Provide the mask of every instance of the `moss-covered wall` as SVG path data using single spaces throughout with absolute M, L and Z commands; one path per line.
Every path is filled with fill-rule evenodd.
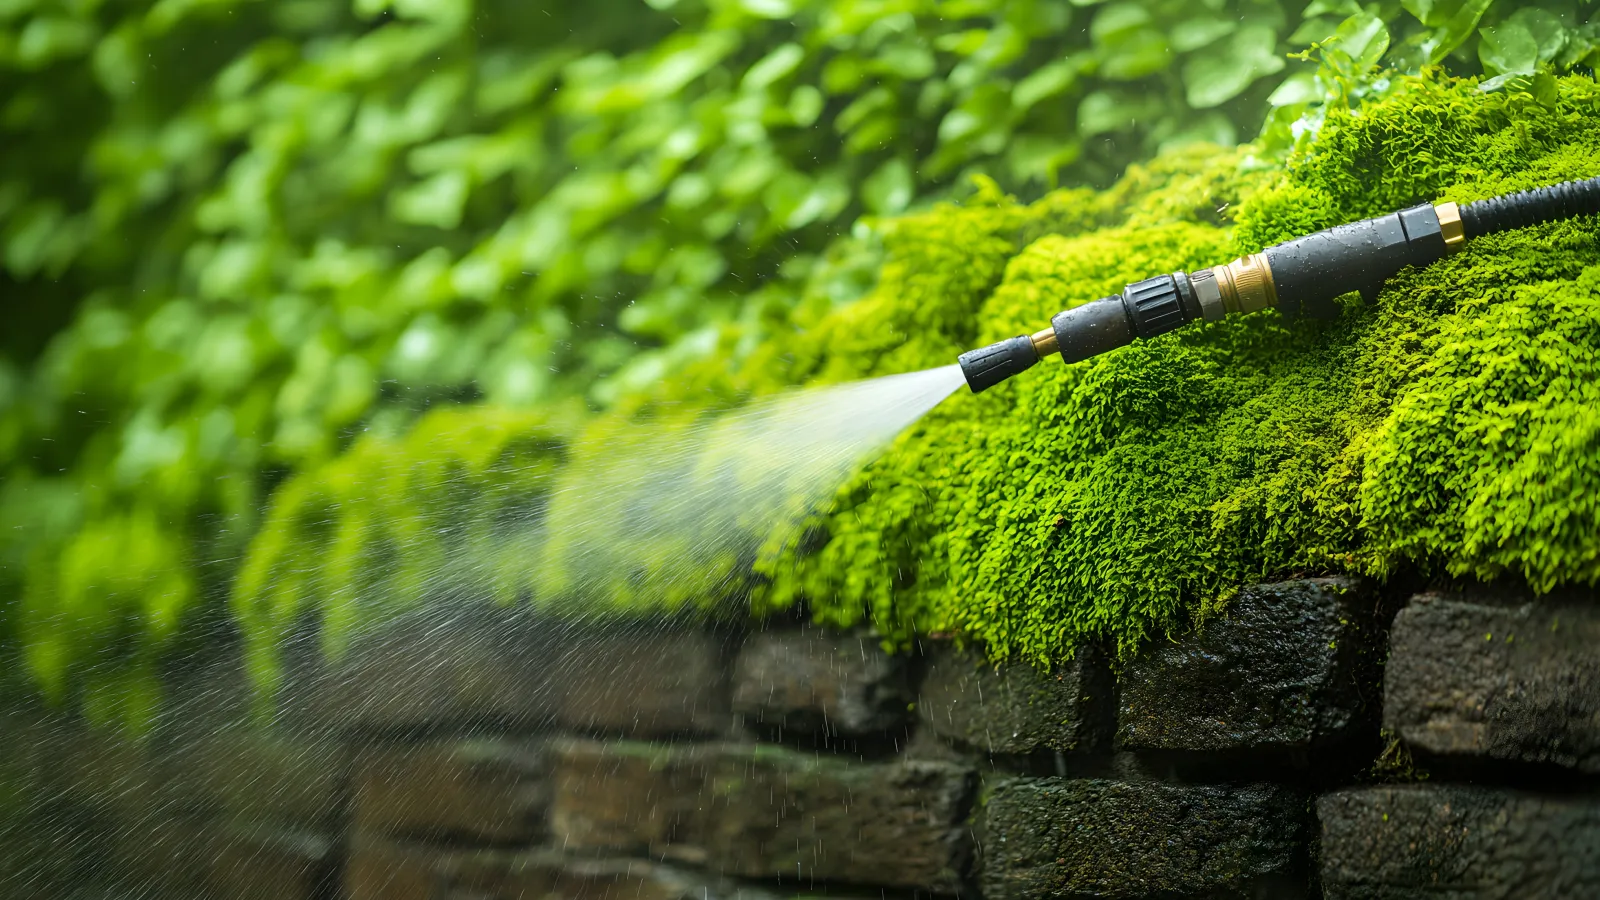
M 840 491 L 810 540 L 759 560 L 760 578 L 733 581 L 726 592 L 766 612 L 804 603 L 816 620 L 842 626 L 870 620 L 892 641 L 917 632 L 953 632 L 984 643 L 994 655 L 1053 661 L 1090 636 L 1109 636 L 1123 649 L 1183 625 L 1246 582 L 1294 572 L 1352 572 L 1388 576 L 1400 570 L 1524 578 L 1539 588 L 1600 580 L 1600 222 L 1588 218 L 1483 239 L 1424 271 L 1402 273 L 1375 299 L 1348 298 L 1337 322 L 1288 325 L 1273 311 L 1189 329 L 1070 368 L 1048 363 L 983 395 L 959 394 L 936 409 Z M 820 289 L 780 337 L 758 348 L 729 348 L 741 365 L 708 364 L 576 430 L 569 455 L 604 454 L 614 445 L 582 436 L 617 435 L 646 417 L 678 421 L 791 385 L 827 383 L 948 364 L 964 348 L 1038 327 L 1056 310 L 1103 296 L 1149 274 L 1209 265 L 1315 229 L 1425 201 L 1471 199 L 1600 173 L 1600 85 L 1578 75 L 1562 79 L 1553 107 L 1520 93 L 1482 92 L 1472 81 L 1412 80 L 1362 108 L 1331 111 L 1317 139 L 1281 165 L 1241 151 L 1176 153 L 1134 170 L 1108 191 L 1063 190 L 1024 205 L 983 184 L 967 203 L 879 223 L 886 260 L 867 299 L 834 309 Z M 388 545 L 415 562 L 450 553 L 449 539 L 422 524 L 460 498 L 456 465 L 493 480 L 492 493 L 532 484 L 522 469 L 485 464 L 497 456 L 464 435 L 511 420 L 491 409 L 441 412 L 418 433 L 463 437 L 362 444 L 349 460 L 303 474 L 280 492 L 271 520 L 255 543 L 236 600 L 258 630 L 311 601 L 327 604 L 326 584 Z M 632 585 L 627 604 L 692 601 Z M 397 469 L 412 472 L 401 492 L 388 480 L 358 480 Z

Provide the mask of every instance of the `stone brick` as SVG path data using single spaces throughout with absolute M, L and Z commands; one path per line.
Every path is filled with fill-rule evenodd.
M 704 631 L 637 626 L 596 627 L 540 617 L 525 609 L 473 604 L 447 612 L 422 613 L 358 639 L 338 662 L 329 662 L 308 651 L 298 652 L 283 698 L 285 719 L 309 729 L 414 732 L 442 725 L 484 724 L 522 728 L 555 722 L 573 728 L 643 737 L 718 731 L 731 724 L 720 637 Z
M 552 843 L 570 850 L 640 853 L 705 865 L 729 875 L 752 878 L 782 876 L 860 884 L 952 890 L 959 886 L 968 854 L 965 818 L 976 775 L 967 767 L 936 761 L 865 763 L 751 745 L 678 746 L 573 741 L 551 747 L 556 788 L 552 806 Z
M 299 740 L 268 731 L 253 731 L 240 728 L 166 744 L 130 737 L 109 729 L 88 729 L 78 733 L 59 762 L 67 795 L 110 818 L 127 822 L 155 815 L 215 815 L 239 819 L 256 818 L 316 828 L 331 825 L 342 815 L 349 768 L 347 751 L 337 743 Z
M 399 843 L 381 837 L 357 833 L 351 840 L 343 874 L 343 896 L 349 900 L 438 900 L 436 869 L 442 849 Z
M 583 857 L 551 849 L 515 850 L 459 850 L 436 846 L 369 841 L 357 846 L 347 871 L 346 896 L 353 900 L 525 900 L 529 898 L 593 898 L 626 897 L 632 900 L 776 900 L 777 893 L 716 876 L 640 859 Z
M 1590 603 L 1525 602 L 1516 605 L 1476 602 L 1470 597 L 1427 594 L 1417 597 L 1397 615 L 1391 634 L 1391 652 L 1385 675 L 1385 724 L 1407 743 L 1434 753 L 1555 764 L 1600 774 L 1600 607 Z
M 1247 587 L 1228 607 L 1224 617 L 1209 622 L 1200 633 L 1176 643 L 1157 642 L 1126 666 L 1119 681 L 1118 744 L 1129 750 L 1200 751 L 1275 751 L 1308 749 L 1351 734 L 1377 699 L 1377 664 L 1382 653 L 1374 620 L 1376 598 L 1351 580 L 1327 578 Z
M 1025 897 L 1124 898 L 1162 897 L 1303 896 L 1306 876 L 1300 869 L 1306 830 L 1304 798 L 1276 786 L 1198 786 L 1091 779 L 1023 778 L 998 784 L 984 806 L 982 892 L 990 900 Z
M 572 728 L 641 737 L 721 731 L 731 723 L 720 636 L 706 631 L 614 628 L 575 635 L 553 658 L 540 690 L 548 695 L 560 723 Z
M 324 659 L 315 647 L 294 647 L 285 688 L 279 698 L 285 719 L 297 730 L 330 730 L 409 731 L 445 724 L 487 723 L 524 725 L 548 722 L 552 714 L 543 665 L 564 636 L 542 625 L 528 610 L 471 603 L 458 608 L 424 610 L 357 638 L 337 662 Z
M 199 737 L 162 760 L 190 795 L 204 805 L 234 819 L 256 819 L 316 827 L 333 827 L 344 816 L 350 773 L 349 750 L 341 744 L 329 741 L 303 740 L 272 731 L 240 728 Z
M 208 895 L 235 900 L 307 900 L 325 895 L 325 886 L 334 884 L 333 845 L 327 837 L 317 832 L 253 826 L 230 826 L 215 840 L 207 868 Z
M 907 723 L 913 696 L 904 659 L 891 656 L 870 636 L 808 629 L 759 633 L 746 640 L 734 665 L 733 709 L 752 723 L 834 735 L 862 735 L 900 727 Z
M 237 823 L 190 816 L 149 817 L 135 824 L 117 829 L 112 839 L 108 870 L 99 874 L 136 896 L 167 897 L 225 897 L 240 900 L 305 900 L 322 895 L 335 876 L 332 839 L 323 833 L 251 823 Z
M 87 728 L 75 730 L 59 761 L 60 795 L 109 827 L 137 829 L 149 820 L 209 816 L 219 811 L 219 798 L 206 792 L 192 770 L 174 764 L 164 748 L 109 728 Z
M 1445 785 L 1408 785 L 1347 789 L 1324 795 L 1316 804 L 1321 826 L 1321 879 L 1327 900 L 1437 900 L 1600 897 L 1600 798 L 1560 798 L 1492 788 Z
M 934 648 L 917 707 L 921 721 L 938 734 L 961 745 L 996 754 L 1021 754 L 1041 750 L 1093 752 L 1110 742 L 1113 691 L 1108 667 L 1102 654 L 1088 647 L 1050 674 L 1024 664 L 995 667 L 978 655 L 962 653 L 946 645 Z
M 776 894 L 727 879 L 642 860 L 581 858 L 550 850 L 456 854 L 441 860 L 437 868 L 437 896 L 443 900 L 518 900 L 535 897 L 588 898 L 626 897 L 630 900 L 772 900 Z
M 713 786 L 723 807 L 707 822 L 706 852 L 715 869 L 741 877 L 762 878 L 785 876 L 824 881 L 955 892 L 960 886 L 971 855 L 966 818 L 976 779 L 971 768 L 931 760 L 865 764 L 764 748 L 731 750 L 724 755 Z
M 676 852 L 703 855 L 701 848 L 705 816 L 709 813 L 709 785 L 720 754 L 717 748 L 618 741 L 558 740 L 549 747 L 553 787 L 550 812 L 551 842 L 575 852 L 649 853 L 658 857 Z
M 472 840 L 492 842 L 531 841 L 543 835 L 550 790 L 541 747 L 525 742 L 481 739 L 372 750 L 363 756 L 357 779 L 354 822 L 363 833 L 425 839 Z

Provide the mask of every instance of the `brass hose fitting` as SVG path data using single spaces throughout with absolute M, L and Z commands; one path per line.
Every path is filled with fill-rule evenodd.
M 1441 234 L 1444 239 L 1447 252 L 1453 253 L 1461 249 L 1465 242 L 1465 233 L 1459 206 L 1453 202 L 1438 203 L 1434 208 L 1439 222 Z
M 1222 304 L 1225 314 L 1246 313 L 1277 306 L 1277 296 L 1271 268 L 1265 255 L 1258 252 L 1212 268 L 1221 296 Z

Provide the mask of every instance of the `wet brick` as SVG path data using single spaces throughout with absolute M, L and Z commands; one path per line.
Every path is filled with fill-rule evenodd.
M 1059 897 L 1066 898 L 1225 897 L 1254 896 L 1291 898 L 1304 895 L 1306 878 L 1300 868 L 1306 830 L 1305 799 L 1284 788 L 1270 785 L 1202 786 L 1092 779 L 1022 778 L 997 784 L 984 806 L 982 891 L 985 898 Z
M 1172 751 L 1279 751 L 1308 749 L 1352 734 L 1379 699 L 1377 667 L 1381 654 L 1379 634 L 1374 625 L 1375 598 L 1353 581 L 1328 577 L 1246 587 L 1221 617 L 1206 624 L 1201 633 L 1176 642 L 1156 642 L 1126 666 L 1119 680 L 1118 744 L 1125 749 Z
M 1475 602 L 1472 597 L 1425 594 L 1416 598 L 1398 614 L 1392 630 L 1390 658 L 1385 673 L 1385 724 L 1409 744 L 1434 753 L 1553 764 L 1600 774 L 1600 607 L 1587 603 L 1530 602 L 1508 603 Z
M 1321 878 L 1327 900 L 1481 900 L 1600 897 L 1600 799 L 1551 797 L 1496 788 L 1425 784 L 1347 789 L 1324 795 L 1316 804 L 1321 826 Z
M 733 709 L 752 723 L 833 735 L 862 735 L 902 727 L 908 722 L 913 696 L 904 659 L 888 655 L 870 636 L 808 628 L 790 631 L 766 632 L 751 636 L 741 649 L 734 667 Z

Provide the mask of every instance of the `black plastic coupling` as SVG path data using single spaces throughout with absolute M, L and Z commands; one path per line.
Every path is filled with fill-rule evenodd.
M 1568 182 L 1474 202 L 1461 207 L 1461 217 L 1464 234 L 1468 238 L 1547 223 L 1556 220 L 1588 215 L 1600 215 L 1600 176 L 1585 180 Z
M 1180 272 L 1170 275 L 1157 276 L 1128 285 L 1123 291 L 1121 298 L 1134 331 L 1140 339 L 1149 339 L 1173 330 L 1201 317 L 1201 311 L 1187 274 Z
M 1443 257 L 1448 250 L 1436 209 L 1431 205 L 1421 205 L 1395 213 L 1342 225 L 1270 247 L 1263 252 L 1269 264 L 1279 309 L 1287 319 L 1299 317 L 1330 318 L 1337 315 L 1336 297 L 1357 290 L 1370 297 L 1384 282 L 1407 266 L 1425 266 Z
M 1039 355 L 1030 337 L 1026 335 L 1000 341 L 984 347 L 965 352 L 958 357 L 958 362 L 969 387 L 973 393 L 978 393 L 1031 367 L 1039 361 Z
M 1149 339 L 1201 318 L 1201 307 L 1187 274 L 1180 272 L 1143 280 L 1127 286 L 1120 295 L 1105 298 L 1058 313 L 1051 321 L 1059 352 L 1066 363 L 1077 363 L 1130 343 L 1136 338 Z

